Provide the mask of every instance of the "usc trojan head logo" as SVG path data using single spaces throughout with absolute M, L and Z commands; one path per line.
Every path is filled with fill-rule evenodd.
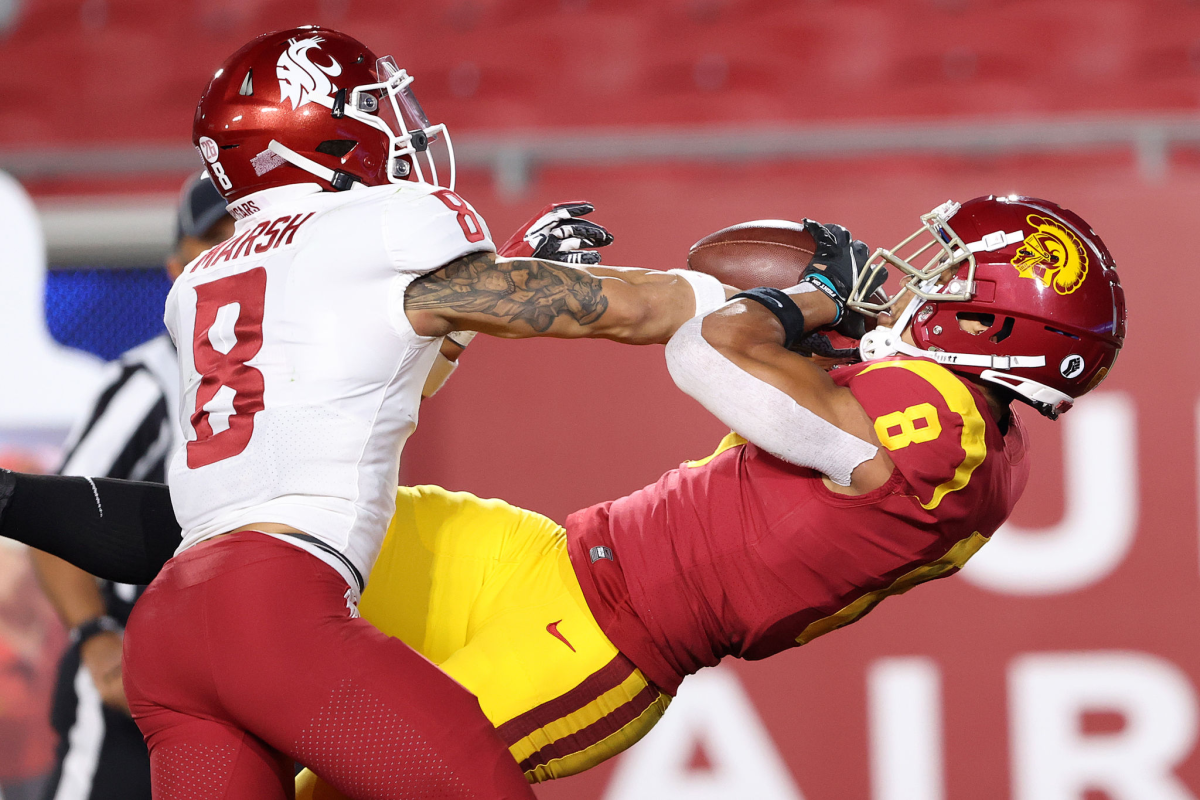
M 1027 218 L 1028 223 L 1034 227 L 1034 232 L 1028 235 L 1018 249 L 1011 263 L 1021 277 L 1040 281 L 1045 286 L 1052 286 L 1059 295 L 1067 295 L 1077 290 L 1086 277 L 1088 266 L 1088 257 L 1086 249 L 1079 237 L 1055 220 L 1031 213 Z
M 277 63 L 277 76 L 279 80 L 281 95 L 280 102 L 290 100 L 294 110 L 310 102 L 314 102 L 332 108 L 335 88 L 329 77 L 338 77 L 342 72 L 342 68 L 331 56 L 329 66 L 312 63 L 307 52 L 312 49 L 318 49 L 323 40 L 320 36 L 301 40 L 291 39 L 287 50 L 282 53 Z

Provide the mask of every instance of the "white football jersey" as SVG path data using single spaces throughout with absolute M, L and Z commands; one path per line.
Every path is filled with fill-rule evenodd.
M 335 566 L 359 592 L 376 558 L 394 508 L 401 448 L 416 426 L 422 386 L 443 340 L 417 335 L 404 312 L 404 292 L 412 280 L 471 252 L 496 250 L 483 220 L 455 193 L 417 182 L 326 193 L 313 183 L 275 188 L 248 196 L 229 208 L 237 220 L 234 237 L 190 263 L 167 297 L 165 322 L 178 348 L 181 372 L 181 422 L 186 441 L 175 452 L 168 475 L 172 501 L 183 532 L 181 551 L 205 539 L 253 523 L 279 523 L 306 532 L 306 538 L 283 537 Z

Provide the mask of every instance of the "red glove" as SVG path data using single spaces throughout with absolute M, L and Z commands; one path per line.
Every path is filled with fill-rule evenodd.
M 594 250 L 582 248 L 596 248 L 610 245 L 613 240 L 613 235 L 600 225 L 579 218 L 594 211 L 594 206 L 586 201 L 570 201 L 547 205 L 533 218 L 518 230 L 498 251 L 499 256 L 511 258 L 529 257 L 575 264 L 595 264 L 600 262 L 602 256 Z

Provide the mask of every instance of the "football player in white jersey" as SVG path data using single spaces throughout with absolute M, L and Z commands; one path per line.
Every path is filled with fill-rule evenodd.
M 166 323 L 180 353 L 185 438 L 168 472 L 172 499 L 183 533 L 181 548 L 142 597 L 127 627 L 125 683 L 131 709 L 149 745 L 155 797 L 291 798 L 293 759 L 305 764 L 350 798 L 533 797 L 523 776 L 471 695 L 397 639 L 390 639 L 358 617 L 356 605 L 393 513 L 400 451 L 416 425 L 420 396 L 447 334 L 471 330 L 503 337 L 602 337 L 630 343 L 665 343 L 686 320 L 719 306 L 735 291 L 700 273 L 590 267 L 497 255 L 485 222 L 454 190 L 453 149 L 445 126 L 430 124 L 412 92 L 410 75 L 353 39 L 331 30 L 303 28 L 259 36 L 217 70 L 197 109 L 193 140 L 238 222 L 234 237 L 189 264 L 167 300 Z M 447 149 L 449 182 L 440 186 L 433 144 Z

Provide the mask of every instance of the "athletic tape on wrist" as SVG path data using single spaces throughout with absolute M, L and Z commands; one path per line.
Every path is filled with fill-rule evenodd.
M 725 304 L 726 299 L 724 286 L 717 278 L 709 274 L 693 270 L 673 269 L 667 273 L 677 275 L 687 281 L 693 290 L 696 304 L 694 316 L 700 316 L 708 314 Z
M 837 310 L 837 315 L 831 324 L 835 325 L 839 323 L 843 316 L 845 303 L 831 280 L 827 276 L 816 273 L 810 273 L 802 278 L 801 283 L 810 286 L 815 290 L 820 291 L 830 298 L 835 303 Z
M 773 313 L 779 320 L 784 329 L 784 347 L 788 349 L 805 334 L 805 322 L 803 314 L 794 300 L 781 290 L 768 287 L 758 287 L 735 295 L 732 300 L 744 298 L 757 302 Z
M 431 367 L 422 390 L 422 398 L 428 398 L 434 396 L 444 385 L 458 366 L 458 360 L 451 361 L 439 352 L 435 358 L 434 363 Z
M 460 330 L 462 331 L 453 331 L 447 334 L 445 338 L 465 349 L 477 335 L 477 331 Z
M 682 325 L 666 346 L 667 367 L 677 386 L 698 401 L 723 423 L 754 444 L 784 461 L 817 470 L 839 485 L 849 486 L 855 467 L 874 457 L 878 451 L 875 446 L 839 428 L 798 403 L 783 391 L 743 370 L 712 347 L 702 335 L 703 319 L 695 318 Z

